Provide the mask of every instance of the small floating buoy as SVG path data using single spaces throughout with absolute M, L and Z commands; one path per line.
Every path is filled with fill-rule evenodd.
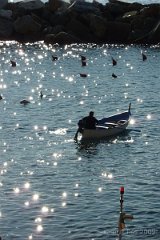
M 112 77 L 115 78 L 117 78 L 117 74 L 116 76 L 113 72 L 112 75 Z
M 117 61 L 112 57 L 112 62 L 113 66 L 117 65 Z
M 58 60 L 58 57 L 57 56 L 53 56 L 52 54 L 52 61 L 54 61 Z
M 86 57 L 82 55 L 81 54 L 81 59 L 82 61 L 86 61 Z
M 82 66 L 86 66 L 86 57 L 81 55 L 81 60 Z
M 81 74 L 80 72 L 80 77 L 84 77 L 83 78 L 87 77 L 87 74 Z
M 16 67 L 16 62 L 12 60 L 10 60 L 12 67 Z
M 142 52 L 142 57 L 143 61 L 147 60 L 147 56 Z
M 20 104 L 26 105 L 27 104 L 31 102 L 25 99 L 24 99 L 20 101 Z
M 82 65 L 83 66 L 81 67 L 86 66 L 86 61 L 81 61 Z
M 0 94 L 0 100 L 4 99 L 3 98 Z
M 43 98 L 43 94 L 41 90 L 40 95 L 41 100 Z

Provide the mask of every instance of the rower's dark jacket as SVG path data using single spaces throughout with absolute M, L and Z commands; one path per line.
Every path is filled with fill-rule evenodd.
M 89 116 L 85 117 L 83 119 L 79 120 L 78 125 L 80 129 L 84 128 L 89 129 L 95 129 L 97 124 L 98 124 L 98 120 L 94 117 L 92 116 Z

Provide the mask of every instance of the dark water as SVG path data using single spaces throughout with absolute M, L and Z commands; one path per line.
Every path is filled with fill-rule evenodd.
M 160 138 L 159 124 L 160 116 L 159 98 L 160 84 L 160 70 L 159 66 L 160 54 L 160 46 L 121 46 L 73 45 L 62 48 L 54 46 L 47 46 L 42 43 L 21 45 L 16 43 L 0 43 L 0 93 L 3 98 L 0 102 L 0 194 L 0 236 L 7 240 L 19 239 L 54 240 L 94 240 L 119 239 L 117 232 L 120 205 L 119 200 L 119 187 L 123 185 L 125 189 L 124 200 L 124 211 L 134 216 L 134 221 L 126 221 L 126 227 L 121 239 L 160 239 L 159 213 L 160 205 L 160 182 L 160 152 L 159 148 Z M 77 127 L 77 121 L 91 110 L 95 111 L 96 118 L 101 118 L 117 112 L 127 110 L 130 101 L 132 105 L 131 111 L 132 115 L 131 122 L 128 128 L 134 130 L 125 135 L 109 141 L 105 141 L 86 145 L 76 144 L 73 140 Z M 81 53 L 87 57 L 87 66 L 82 68 L 80 58 Z M 24 106 L 19 103 L 24 98 L 30 100 L 30 104 Z M 142 61 L 141 50 L 147 55 L 147 61 Z M 16 68 L 11 66 L 10 59 L 15 60 L 17 64 Z M 112 56 L 117 60 L 117 66 L 112 66 Z M 87 73 L 87 78 L 81 78 L 78 73 Z M 58 56 L 58 60 L 53 62 L 52 55 Z M 41 90 L 43 94 L 43 98 L 38 97 Z M 112 78 L 112 73 L 116 74 L 118 78 Z

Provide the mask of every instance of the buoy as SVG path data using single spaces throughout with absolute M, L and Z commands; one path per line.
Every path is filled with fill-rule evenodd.
M 86 61 L 86 57 L 82 55 L 81 54 L 81 59 L 82 61 Z
M 117 61 L 112 57 L 112 62 L 113 66 L 117 65 Z
M 12 60 L 10 60 L 12 67 L 16 67 L 16 62 Z
M 80 73 L 80 76 L 84 78 L 87 77 L 87 74 L 84 74 Z
M 20 104 L 26 105 L 27 104 L 31 102 L 25 99 L 24 99 L 20 101 Z
M 81 55 L 81 60 L 82 66 L 86 66 L 86 57 Z
M 40 95 L 41 100 L 43 98 L 43 94 L 41 90 Z
M 54 61 L 58 60 L 58 57 L 57 56 L 53 56 L 52 54 L 52 60 Z
M 81 61 L 82 65 L 82 67 L 86 66 L 86 61 Z
M 116 76 L 113 72 L 112 76 L 113 78 L 117 78 L 117 74 Z
M 142 57 L 143 61 L 147 60 L 147 56 L 142 52 Z

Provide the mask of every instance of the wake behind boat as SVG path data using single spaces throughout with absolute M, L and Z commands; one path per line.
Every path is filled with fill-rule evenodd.
M 102 119 L 98 121 L 98 124 L 97 124 L 95 129 L 89 129 L 85 127 L 85 122 L 84 124 L 83 119 L 79 121 L 79 128 L 75 136 L 75 141 L 77 138 L 79 133 L 81 134 L 82 140 L 99 140 L 107 138 L 112 138 L 110 137 L 116 136 L 124 132 L 126 129 L 129 123 L 129 119 L 131 114 L 131 104 L 129 104 L 129 106 L 128 110 Z

